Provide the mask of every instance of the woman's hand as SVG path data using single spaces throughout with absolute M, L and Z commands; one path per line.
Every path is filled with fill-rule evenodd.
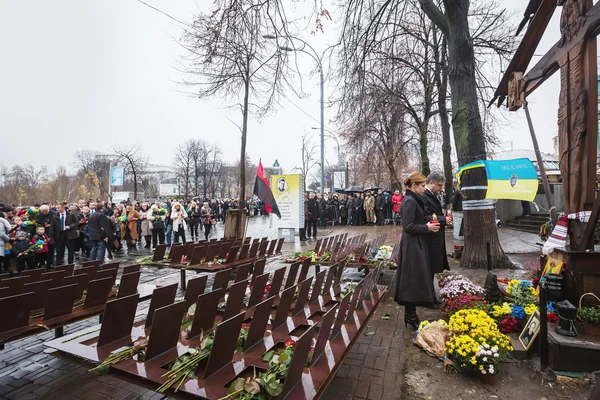
M 439 231 L 440 227 L 440 225 L 438 224 L 434 224 L 428 221 L 427 226 L 429 232 L 434 232 L 434 233 Z

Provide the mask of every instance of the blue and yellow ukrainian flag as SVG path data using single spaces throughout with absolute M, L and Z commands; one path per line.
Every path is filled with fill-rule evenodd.
M 532 162 L 526 158 L 521 158 L 510 160 L 482 160 L 473 162 L 462 167 L 458 170 L 456 175 L 460 185 L 462 173 L 466 170 L 477 168 L 485 168 L 488 183 L 486 199 L 508 199 L 517 200 L 534 201 L 536 195 L 538 190 L 538 177 L 537 172 Z

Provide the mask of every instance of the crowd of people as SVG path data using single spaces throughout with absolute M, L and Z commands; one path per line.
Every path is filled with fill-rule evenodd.
M 305 220 L 305 228 L 300 230 L 300 240 L 304 241 L 316 237 L 318 228 L 324 229 L 327 224 L 348 226 L 381 225 L 392 223 L 401 224 L 401 206 L 404 194 L 399 190 L 395 190 L 393 194 L 380 188 L 377 192 L 369 191 L 353 193 L 327 193 L 323 195 L 312 193 L 305 194 L 304 202 Z
M 16 274 L 24 269 L 39 268 L 53 269 L 57 265 L 66 263 L 73 263 L 77 254 L 79 261 L 112 259 L 113 252 L 135 253 L 140 248 L 151 249 L 160 244 L 170 245 L 189 241 L 199 241 L 201 234 L 207 241 L 217 221 L 223 221 L 226 210 L 239 206 L 235 200 L 188 201 L 183 204 L 175 200 L 157 201 L 152 203 L 131 201 L 121 204 L 99 201 L 88 201 L 80 200 L 75 203 L 50 203 L 38 204 L 28 207 L 0 204 L 0 268 L 3 273 Z M 250 215 L 264 214 L 260 202 L 248 200 L 246 205 Z

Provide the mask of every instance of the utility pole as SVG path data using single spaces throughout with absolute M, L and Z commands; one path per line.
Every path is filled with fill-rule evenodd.
M 320 115 L 321 151 L 321 194 L 324 195 L 324 156 L 325 152 L 324 143 L 324 81 L 323 70 L 322 65 L 319 65 L 320 71 Z

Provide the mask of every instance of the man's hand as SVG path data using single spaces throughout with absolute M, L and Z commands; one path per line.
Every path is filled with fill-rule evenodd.
M 70 228 L 70 226 L 66 225 L 65 228 L 65 230 L 69 230 Z
M 108 238 L 104 238 L 103 241 L 107 243 L 108 243 Z

